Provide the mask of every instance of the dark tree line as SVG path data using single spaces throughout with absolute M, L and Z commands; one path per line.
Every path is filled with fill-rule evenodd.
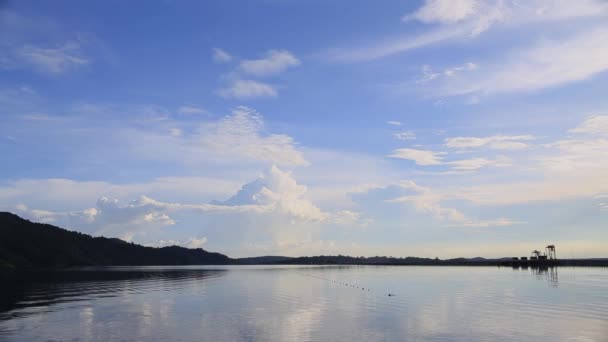
M 147 247 L 123 241 L 115 238 L 93 237 L 89 235 L 63 229 L 52 225 L 31 222 L 11 213 L 5 212 L 0 212 L 0 266 L 17 267 L 53 267 L 119 265 L 184 265 L 229 264 L 236 262 L 232 259 L 220 253 L 208 252 L 202 249 L 191 249 L 175 246 L 159 248 Z

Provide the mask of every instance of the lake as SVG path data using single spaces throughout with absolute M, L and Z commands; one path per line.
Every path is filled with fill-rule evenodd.
M 540 341 L 608 341 L 608 268 L 554 268 L 542 270 L 488 267 L 354 266 L 198 266 L 194 267 L 111 267 L 37 273 L 29 278 L 3 284 L 0 306 L 0 341 Z

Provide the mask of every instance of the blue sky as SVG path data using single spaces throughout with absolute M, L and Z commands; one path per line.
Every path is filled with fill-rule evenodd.
M 553 242 L 562 256 L 597 257 L 608 255 L 608 15 L 608 2 L 599 0 L 567 1 L 517 1 L 447 0 L 377 2 L 269 0 L 265 1 L 29 2 L 4 1 L 0 10 L 0 151 L 4 157 L 0 173 L 0 209 L 94 235 L 114 236 L 150 246 L 179 245 L 204 248 L 233 256 L 338 254 L 446 257 L 523 255 Z

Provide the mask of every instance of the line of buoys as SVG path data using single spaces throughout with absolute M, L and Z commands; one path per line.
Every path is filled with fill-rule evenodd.
M 353 284 L 345 283 L 347 282 L 342 282 L 335 280 L 318 276 L 313 275 L 301 272 L 295 271 L 297 273 L 301 275 L 315 278 L 331 282 L 335 284 L 337 284 L 349 287 L 361 289 L 362 291 L 366 291 L 371 292 L 370 288 L 366 288 L 357 286 Z M 396 296 L 393 294 L 389 293 L 388 296 Z

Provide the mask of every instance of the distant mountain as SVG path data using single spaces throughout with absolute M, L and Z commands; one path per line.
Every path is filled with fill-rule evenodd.
M 424 265 L 517 266 L 526 266 L 529 262 L 516 262 L 511 258 L 487 259 L 480 257 L 447 259 L 410 257 L 400 258 L 381 256 L 370 257 L 332 256 L 287 257 L 283 256 L 267 256 L 232 259 L 225 255 L 206 251 L 202 249 L 190 249 L 177 246 L 157 248 L 138 245 L 114 238 L 96 237 L 60 228 L 49 224 L 35 223 L 8 212 L 0 212 L 0 269 L 13 268 L 43 267 L 98 266 L 155 265 L 253 265 L 257 264 L 326 265 Z M 608 258 L 598 258 L 594 259 L 582 259 L 552 260 L 550 265 L 579 266 L 601 266 L 608 267 Z M 535 264 L 530 260 L 530 265 Z
M 496 260 L 480 258 L 479 257 L 471 259 L 461 258 L 450 259 L 444 260 L 428 258 L 411 257 L 399 258 L 382 256 L 368 257 L 355 257 L 339 255 L 335 256 L 323 256 L 318 256 L 291 258 L 286 260 L 275 262 L 279 264 L 303 264 L 326 265 L 485 265 L 496 264 Z
M 53 267 L 76 266 L 121 265 L 195 265 L 218 264 L 234 264 L 234 260 L 222 254 L 209 252 L 202 249 L 191 249 L 175 246 L 159 248 L 146 247 L 114 238 L 96 237 L 64 229 L 48 224 L 34 223 L 7 212 L 0 212 L 0 266 L 17 267 Z
M 235 260 L 240 264 L 246 265 L 265 264 L 274 264 L 282 262 L 286 262 L 294 258 L 283 256 L 262 256 L 258 257 L 251 257 L 239 258 Z

